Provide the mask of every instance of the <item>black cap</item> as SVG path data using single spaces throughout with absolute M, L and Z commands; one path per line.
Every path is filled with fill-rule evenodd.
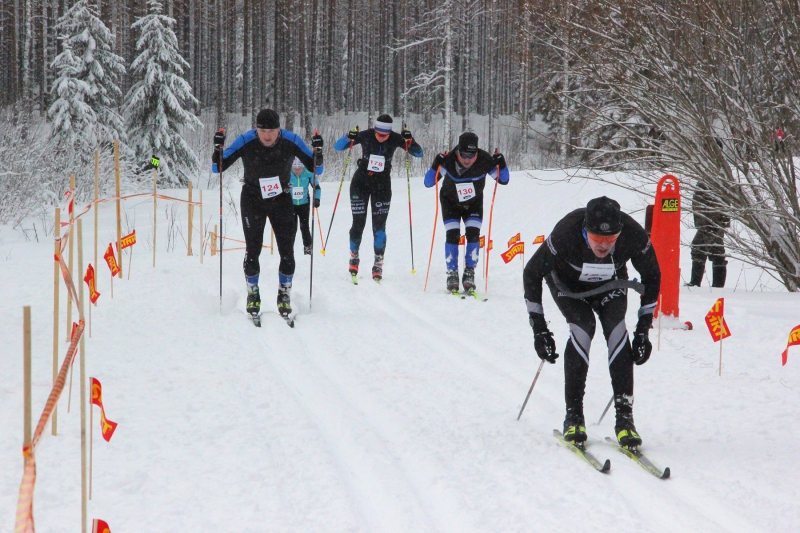
M 618 233 L 622 230 L 622 220 L 619 202 L 604 196 L 602 197 L 593 199 L 588 202 L 585 215 L 584 226 L 587 232 L 599 235 L 614 235 Z
M 475 133 L 469 132 L 465 132 L 460 135 L 458 144 L 459 152 L 462 153 L 477 153 L 478 149 L 478 137 Z
M 257 114 L 256 127 L 260 129 L 276 129 L 280 128 L 280 121 L 278 113 L 271 109 L 263 109 Z

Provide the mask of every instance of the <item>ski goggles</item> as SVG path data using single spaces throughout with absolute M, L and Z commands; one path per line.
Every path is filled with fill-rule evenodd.
M 587 232 L 587 238 L 595 242 L 595 243 L 599 243 L 612 244 L 616 242 L 619 237 L 620 233 L 612 235 L 600 235 Z
M 389 133 L 382 133 L 376 129 L 375 134 L 375 135 L 378 140 L 382 142 L 389 138 Z
M 459 151 L 459 155 L 464 159 L 466 160 L 470 160 L 476 157 L 478 153 L 474 153 L 464 152 Z

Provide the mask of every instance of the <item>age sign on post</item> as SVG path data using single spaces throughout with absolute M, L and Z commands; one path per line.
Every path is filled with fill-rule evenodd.
M 679 317 L 680 267 L 680 219 L 681 213 L 680 190 L 680 183 L 674 175 L 664 175 L 658 183 L 652 221 L 651 241 L 656 253 L 661 271 L 661 293 L 662 299 L 660 309 L 656 308 L 655 317 L 661 312 L 668 316 Z
M 470 200 L 476 196 L 475 190 L 474 183 L 470 182 L 465 184 L 456 184 L 456 189 L 458 196 L 460 202 L 464 202 Z
M 259 180 L 262 198 L 266 199 L 274 197 L 278 195 L 282 192 L 280 181 L 278 176 L 273 177 L 265 178 L 260 178 Z

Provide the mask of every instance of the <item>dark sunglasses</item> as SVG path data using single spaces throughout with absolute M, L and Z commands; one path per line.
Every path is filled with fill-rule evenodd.
M 477 153 L 471 153 L 459 152 L 462 158 L 467 160 L 475 158 L 477 155 Z

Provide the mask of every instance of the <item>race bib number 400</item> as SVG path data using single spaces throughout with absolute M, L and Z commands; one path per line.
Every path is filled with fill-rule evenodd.
M 374 172 L 383 172 L 385 168 L 385 157 L 380 155 L 370 155 L 367 166 L 369 171 Z
M 293 187 L 292 190 L 292 196 L 293 200 L 301 200 L 304 198 L 305 194 L 305 189 L 302 187 Z
M 589 282 L 600 282 L 609 280 L 613 278 L 615 271 L 615 266 L 613 263 L 609 264 L 598 264 L 584 263 L 581 274 L 579 278 L 580 281 Z
M 475 197 L 476 195 L 474 183 L 469 183 L 463 184 L 456 184 L 456 191 L 458 196 L 459 202 L 464 202 L 469 200 Z
M 264 178 L 260 178 L 259 180 L 262 197 L 265 199 L 272 198 L 280 194 L 281 194 L 282 190 L 278 175 L 274 177 Z

